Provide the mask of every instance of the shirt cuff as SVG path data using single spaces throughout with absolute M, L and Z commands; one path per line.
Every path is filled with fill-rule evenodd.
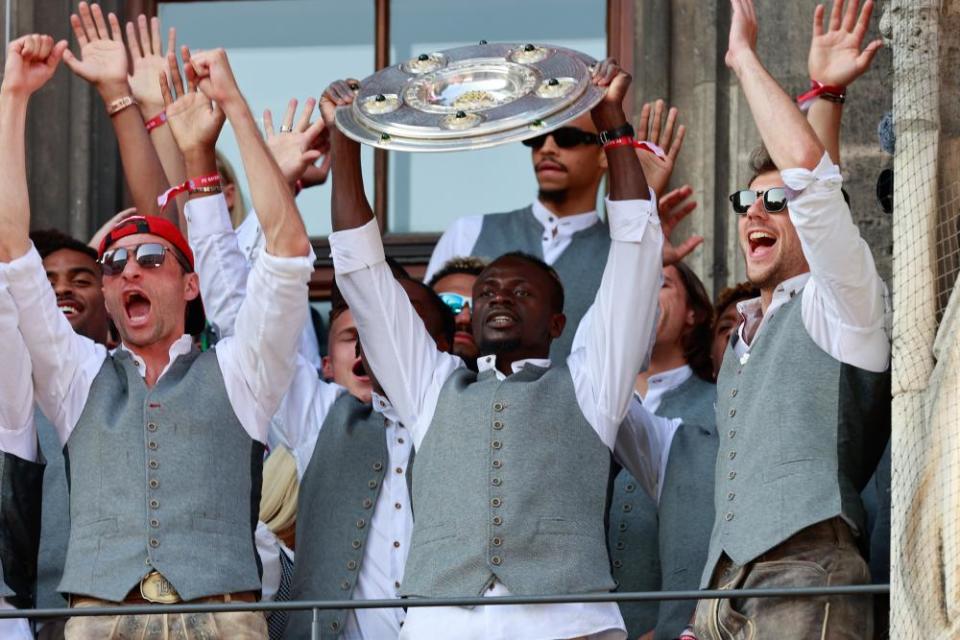
M 794 168 L 781 171 L 781 176 L 787 188 L 791 191 L 788 195 L 791 200 L 812 186 L 818 191 L 839 191 L 842 185 L 842 179 L 839 167 L 832 162 L 829 155 L 825 152 L 819 163 L 812 171 L 804 168 Z
M 339 274 L 346 274 L 365 269 L 385 261 L 384 249 L 376 219 L 372 219 L 367 223 L 360 227 L 335 232 L 329 235 L 329 239 L 335 272 Z
M 615 241 L 640 243 L 645 231 L 650 225 L 659 229 L 660 223 L 657 213 L 657 198 L 653 190 L 648 187 L 650 195 L 649 199 L 611 200 L 608 196 L 605 200 L 611 239 Z
M 198 240 L 208 236 L 225 234 L 233 231 L 229 210 L 225 198 L 221 193 L 215 195 L 192 199 L 187 202 L 184 208 L 184 213 L 188 224 L 189 236 L 191 240 Z
M 265 248 L 261 250 L 258 258 L 253 268 L 261 270 L 272 277 L 282 280 L 287 280 L 301 282 L 308 282 L 314 269 L 316 257 L 311 246 L 310 253 L 306 256 L 281 257 L 273 255 L 267 252 Z

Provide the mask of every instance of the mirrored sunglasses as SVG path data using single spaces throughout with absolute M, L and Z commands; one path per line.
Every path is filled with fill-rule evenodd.
M 103 276 L 113 276 L 122 273 L 132 253 L 138 265 L 143 268 L 159 268 L 165 260 L 168 248 L 159 243 L 146 243 L 132 247 L 123 247 L 105 251 L 100 260 Z M 192 271 L 186 261 L 175 250 L 169 250 L 187 273 Z
M 552 136 L 556 145 L 560 148 L 565 149 L 571 148 L 583 144 L 589 144 L 600 145 L 599 135 L 585 131 L 575 127 L 562 127 L 551 132 L 533 137 L 522 141 L 525 146 L 535 149 L 540 149 L 544 144 L 548 136 Z
M 764 191 L 742 190 L 734 192 L 729 197 L 734 209 L 735 213 L 742 215 L 746 213 L 749 209 L 758 199 L 762 198 L 764 210 L 769 213 L 776 213 L 784 211 L 787 205 L 787 197 L 785 188 L 781 187 L 776 187 Z
M 472 298 L 451 292 L 443 292 L 438 294 L 441 299 L 451 310 L 456 315 L 462 312 L 464 308 L 472 308 Z

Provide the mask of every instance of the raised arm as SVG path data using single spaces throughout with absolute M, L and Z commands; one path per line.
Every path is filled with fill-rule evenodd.
M 106 21 L 99 5 L 80 2 L 77 14 L 71 15 L 71 25 L 80 47 L 80 59 L 68 49 L 63 54 L 65 62 L 75 74 L 92 84 L 100 94 L 111 120 L 118 141 L 124 174 L 138 212 L 142 215 L 165 215 L 176 223 L 179 218 L 173 205 L 161 214 L 158 210 L 157 196 L 168 188 L 169 184 L 134 99 L 127 75 L 127 52 L 124 47 L 119 21 L 113 13 L 108 14 Z
M 168 182 L 172 185 L 179 185 L 187 179 L 183 158 L 169 128 L 163 124 L 165 116 L 164 103 L 157 79 L 160 74 L 179 75 L 176 58 L 176 34 L 173 28 L 168 30 L 166 55 L 164 55 L 159 18 L 154 17 L 149 20 L 143 15 L 139 15 L 136 24 L 127 21 L 126 27 L 127 45 L 132 63 L 129 83 L 133 96 L 137 101 L 143 121 L 150 124 L 149 134 Z M 186 194 L 181 194 L 175 199 L 179 213 L 178 219 L 181 231 L 186 231 L 186 222 L 183 210 L 187 200 Z
M 56 305 L 55 295 L 47 280 L 40 257 L 29 241 L 30 214 L 26 175 L 25 126 L 29 98 L 51 78 L 67 45 L 66 41 L 55 43 L 49 36 L 29 35 L 17 39 L 8 46 L 3 81 L 0 91 L 0 194 L 0 278 L 5 280 L 13 304 L 2 310 L 4 329 L 1 333 L 8 349 L 24 344 L 30 359 L 21 351 L 0 356 L 6 370 L 19 376 L 14 380 L 0 384 L 5 400 L 22 409 L 24 383 L 32 367 L 37 401 L 57 427 L 63 442 L 77 416 L 68 412 L 78 404 L 69 400 L 70 395 L 87 392 L 82 380 L 98 367 L 105 352 L 91 341 L 76 334 Z M 11 325 L 20 327 L 18 335 Z
M 873 0 L 864 2 L 858 13 L 859 0 L 846 0 L 834 0 L 826 31 L 824 27 L 825 5 L 817 5 L 813 19 L 813 32 L 808 59 L 808 67 L 811 80 L 826 86 L 839 88 L 845 91 L 856 79 L 868 70 L 876 54 L 882 46 L 882 39 L 877 39 L 871 42 L 861 51 L 874 7 Z M 833 163 L 840 165 L 840 131 L 843 103 L 834 99 L 814 99 L 807 114 L 808 121 L 825 147 Z
M 0 360 L 6 364 L 0 371 L 0 435 L 0 451 L 13 454 L 25 460 L 34 461 L 37 455 L 37 438 L 33 415 L 34 405 L 30 358 L 18 328 L 18 316 L 16 306 L 8 290 L 4 273 L 0 272 L 0 355 Z
M 781 170 L 789 168 L 801 168 L 811 170 L 816 167 L 824 153 L 824 147 L 803 115 L 792 100 L 765 68 L 756 53 L 758 27 L 753 0 L 730 0 L 732 9 L 731 25 L 725 62 L 735 73 L 752 112 L 754 120 L 763 142 L 773 161 Z
M 321 105 L 323 116 L 330 131 L 333 158 L 332 211 L 334 233 L 330 237 L 337 283 L 353 314 L 367 360 L 390 400 L 412 433 L 415 446 L 419 445 L 435 409 L 440 388 L 451 372 L 462 364 L 459 358 L 439 351 L 412 305 L 385 262 L 382 242 L 373 213 L 364 193 L 360 160 L 360 146 L 337 130 L 335 124 L 335 108 L 353 103 L 354 91 L 344 80 L 332 84 L 323 95 Z

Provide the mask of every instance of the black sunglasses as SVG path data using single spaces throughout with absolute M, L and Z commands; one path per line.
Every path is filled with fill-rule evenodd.
M 589 144 L 600 145 L 599 135 L 573 127 L 562 127 L 551 132 L 533 137 L 522 141 L 522 144 L 533 149 L 540 149 L 544 144 L 548 136 L 552 136 L 556 145 L 560 148 L 565 149 L 572 148 L 581 144 Z
M 764 191 L 742 190 L 733 193 L 729 197 L 734 209 L 735 213 L 741 215 L 745 214 L 754 203 L 760 198 L 762 198 L 763 206 L 766 212 L 771 213 L 783 212 L 787 205 L 786 189 L 782 187 L 776 187 Z
M 164 262 L 168 249 L 160 243 L 146 243 L 133 247 L 119 248 L 106 251 L 100 260 L 103 275 L 110 276 L 118 275 L 122 273 L 128 261 L 131 252 L 135 253 L 134 258 L 140 267 L 147 268 L 159 268 Z M 176 259 L 188 274 L 192 270 L 186 260 L 180 256 L 177 251 L 170 249 Z

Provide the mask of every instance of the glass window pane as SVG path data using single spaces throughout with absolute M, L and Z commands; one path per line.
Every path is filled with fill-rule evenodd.
M 606 3 L 602 0 L 583 1 L 579 0 L 485 0 L 481 2 L 452 4 L 442 0 L 395 0 L 391 6 L 391 62 L 397 63 L 420 53 L 476 43 L 483 39 L 492 42 L 542 42 L 579 50 L 598 59 L 606 56 Z M 536 195 L 537 187 L 528 149 L 518 143 L 489 149 L 469 152 L 433 154 L 390 153 L 389 230 L 393 232 L 441 232 L 454 219 L 463 215 L 506 211 L 528 205 Z
M 275 126 L 279 127 L 288 100 L 295 97 L 301 102 L 311 95 L 317 99 L 330 81 L 342 77 L 362 78 L 372 73 L 374 66 L 374 2 L 317 2 L 313 0 L 245 0 L 208 2 L 160 3 L 158 12 L 163 28 L 176 27 L 178 42 L 196 49 L 225 48 L 240 86 L 257 120 L 261 121 L 264 108 L 273 111 Z M 301 192 L 297 200 L 310 235 L 327 235 L 330 231 L 330 182 Z M 227 157 L 238 173 L 247 206 L 251 206 L 248 186 L 235 138 L 228 122 L 218 143 L 218 150 Z M 373 201 L 373 149 L 365 148 L 362 158 L 367 194 Z

